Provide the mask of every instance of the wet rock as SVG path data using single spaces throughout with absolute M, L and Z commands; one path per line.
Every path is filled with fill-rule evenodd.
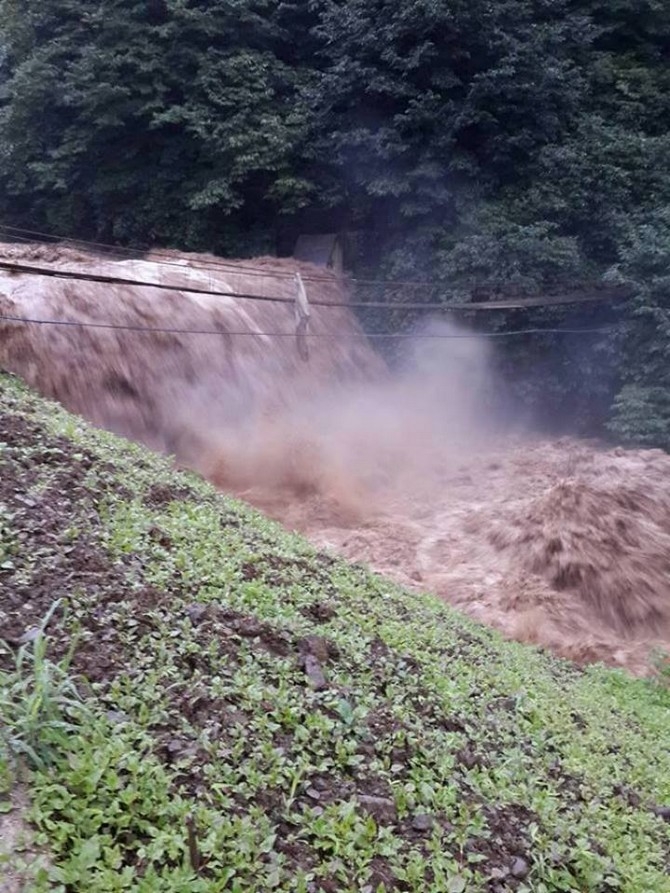
M 653 811 L 656 816 L 662 819 L 667 822 L 670 822 L 670 806 L 663 807 L 655 807 Z
M 197 624 L 204 618 L 207 608 L 203 605 L 197 604 L 193 604 L 186 607 L 185 611 L 187 616 L 193 625 Z
M 363 795 L 358 798 L 363 810 L 374 818 L 379 824 L 389 824 L 395 822 L 397 815 L 394 801 L 390 798 Z
M 530 871 L 530 867 L 527 861 L 522 858 L 516 858 L 511 867 L 511 875 L 515 878 L 521 880 L 527 877 Z
M 312 687 L 317 691 L 327 688 L 327 682 L 320 662 L 314 655 L 308 654 L 304 660 L 304 669 Z
M 310 655 L 316 658 L 319 662 L 324 663 L 337 656 L 337 649 L 335 645 L 326 638 L 318 636 L 309 636 L 299 642 L 299 647 L 301 655 Z
M 431 831 L 434 824 L 434 820 L 432 816 L 427 814 L 417 814 L 412 821 L 412 827 L 415 831 L 423 833 Z
M 302 640 L 298 644 L 300 654 L 299 664 L 305 672 L 315 690 L 320 690 L 327 687 L 327 683 L 323 669 L 323 664 L 327 663 L 331 658 L 337 657 L 337 647 L 331 642 L 321 636 L 309 636 Z

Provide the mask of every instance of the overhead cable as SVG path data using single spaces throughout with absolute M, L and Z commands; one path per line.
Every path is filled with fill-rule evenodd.
M 48 240 L 52 243 L 60 241 L 70 242 L 74 246 L 81 245 L 92 249 L 115 253 L 128 260 L 137 259 L 137 255 L 151 254 L 149 261 L 163 266 L 176 267 L 183 270 L 199 268 L 188 266 L 174 259 L 174 253 L 168 250 L 151 248 L 147 246 L 130 246 L 124 247 L 107 243 L 80 239 L 61 234 L 51 234 L 0 223 L 0 230 L 12 234 L 12 238 L 22 241 L 29 241 L 28 237 Z M 229 261 L 219 258 L 210 259 L 200 256 L 197 261 L 201 272 L 212 270 L 232 274 L 236 273 L 263 278 L 272 278 L 291 281 L 295 275 L 293 271 L 270 270 L 258 265 L 246 264 L 242 261 Z M 444 289 L 446 284 L 442 281 L 412 280 L 380 280 L 351 277 L 343 277 L 340 281 L 351 283 L 357 286 L 377 286 L 390 289 L 397 288 L 421 288 Z M 556 303 L 579 303 L 594 300 L 608 300 L 614 292 L 619 291 L 621 297 L 626 297 L 628 291 L 625 286 L 611 286 L 599 283 L 589 287 L 591 291 L 603 290 L 602 296 L 585 298 L 564 296 Z M 339 279 L 334 274 L 327 276 L 319 276 L 303 274 L 303 281 L 310 282 L 336 283 Z M 510 299 L 508 310 L 518 306 L 525 306 L 522 299 Z M 372 302 L 365 305 L 383 307 L 387 306 L 387 302 Z M 496 303 L 502 307 L 503 301 L 479 303 Z M 544 306 L 539 303 L 533 306 Z
M 330 333 L 309 332 L 304 337 L 331 340 L 402 339 L 448 339 L 499 338 L 535 334 L 579 335 L 592 334 L 604 334 L 613 331 L 613 326 L 588 328 L 533 328 L 496 332 L 473 332 L 453 333 L 431 332 L 396 332 L 392 333 L 384 332 L 366 333 L 362 332 Z M 232 331 L 208 329 L 187 329 L 176 327 L 141 326 L 129 324 L 103 323 L 35 318 L 2 314 L 0 321 L 21 324 L 72 327 L 133 332 L 225 337 L 231 336 L 295 338 L 295 332 L 261 331 L 246 330 L 242 331 Z
M 152 288 L 167 291 L 201 295 L 276 303 L 294 304 L 294 298 L 248 292 L 239 292 L 200 288 L 193 286 L 151 282 L 114 276 L 44 267 L 10 261 L 0 261 L 0 269 L 10 273 L 34 275 L 60 279 L 139 288 Z M 549 299 L 535 299 L 443 304 L 424 302 L 370 302 L 326 301 L 310 298 L 310 305 L 330 308 L 394 310 L 405 311 L 485 311 L 560 306 L 578 303 L 597 303 L 612 297 L 604 295 L 566 295 Z M 183 270 L 188 274 L 188 267 Z

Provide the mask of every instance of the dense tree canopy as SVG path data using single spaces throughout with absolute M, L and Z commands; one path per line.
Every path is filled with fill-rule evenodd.
M 515 312 L 486 322 L 492 328 L 569 323 L 570 327 L 615 323 L 610 336 L 513 339 L 502 356 L 502 370 L 528 408 L 546 407 L 554 418 L 595 430 L 604 423 L 622 439 L 670 446 L 670 11 L 665 0 L 316 0 L 307 3 L 241 0 L 0 0 L 0 220 L 17 225 L 124 243 L 147 242 L 247 255 L 276 248 L 278 235 L 316 226 L 360 231 L 365 236 L 359 266 L 382 276 L 430 278 L 442 285 L 429 293 L 437 301 L 505 285 L 532 292 L 585 278 L 608 277 L 635 283 L 635 298 L 607 310 Z
M 201 3 L 121 0 L 94 3 L 60 0 L 45 5 L 39 0 L 9 0 L 3 4 L 6 57 L 4 63 L 6 77 L 2 118 L 2 178 L 8 211 L 26 220 L 41 221 L 65 231 L 123 240 L 143 240 L 206 245 L 213 237 L 219 242 L 257 232 L 278 206 L 270 200 L 274 190 L 279 196 L 291 178 L 291 152 L 304 131 L 305 114 L 297 100 L 302 74 L 279 58 L 277 48 L 286 38 L 269 2 L 246 0 Z

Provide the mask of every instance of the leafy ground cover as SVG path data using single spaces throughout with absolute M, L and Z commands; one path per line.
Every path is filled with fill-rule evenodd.
M 49 854 L 35 863 L 26 888 L 100 893 L 115 891 L 414 891 L 648 892 L 670 891 L 670 700 L 661 687 L 600 668 L 579 669 L 531 648 L 506 642 L 430 597 L 409 594 L 369 572 L 322 554 L 243 505 L 225 498 L 194 476 L 174 472 L 169 462 L 97 430 L 31 394 L 10 377 L 0 377 L 0 653 L 1 710 L 0 813 L 18 809 L 10 791 L 20 775 L 30 793 L 34 846 Z M 8 878 L 24 856 L 17 851 L 3 857 Z

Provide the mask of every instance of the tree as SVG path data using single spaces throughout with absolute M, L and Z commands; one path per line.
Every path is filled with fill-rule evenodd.
M 622 386 L 614 400 L 613 413 L 609 426 L 612 432 L 624 441 L 647 446 L 660 446 L 670 449 L 670 203 L 653 213 L 640 217 L 631 224 L 627 243 L 622 251 L 623 267 L 628 275 L 638 282 L 638 292 L 625 324 L 621 354 Z
M 353 216 L 382 232 L 384 244 L 399 244 L 422 228 L 431 243 L 441 230 L 456 226 L 473 201 L 524 180 L 524 168 L 540 149 L 559 140 L 579 112 L 584 80 L 575 61 L 589 40 L 589 25 L 582 17 L 569 13 L 567 2 L 542 3 L 508 0 L 492 4 L 483 0 L 456 0 L 440 4 L 425 0 L 339 0 L 314 0 L 312 7 L 319 11 L 318 35 L 322 42 L 320 81 L 310 97 L 313 120 L 313 151 L 325 167 L 335 168 L 330 201 L 347 204 Z M 417 260 L 425 267 L 425 255 Z
M 274 5 L 266 0 L 212 0 L 194 5 L 185 0 L 103 0 L 92 5 L 84 0 L 56 0 L 49 4 L 3 0 L 6 85 L 0 113 L 0 180 L 6 196 L 3 212 L 69 233 L 129 241 L 137 240 L 216 248 L 233 247 L 237 230 L 254 240 L 254 233 L 265 233 L 279 202 L 298 201 L 306 185 L 291 175 L 289 160 L 305 124 L 296 98 L 302 72 L 281 61 L 275 52 L 282 33 L 273 20 Z

